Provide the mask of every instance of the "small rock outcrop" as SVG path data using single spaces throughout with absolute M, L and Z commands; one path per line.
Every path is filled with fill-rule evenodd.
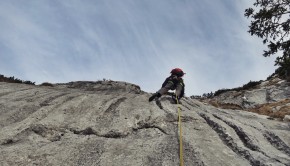
M 288 122 L 290 122 L 290 115 L 286 115 L 283 120 L 283 121 Z
M 275 118 L 283 119 L 285 115 L 290 115 L 290 83 L 275 76 L 265 81 L 261 81 L 258 85 L 247 89 L 239 90 L 230 90 L 225 92 L 206 100 L 205 101 L 217 107 L 224 108 L 230 108 L 244 110 L 261 114 L 268 115 Z
M 171 97 L 163 96 L 160 100 L 163 110 L 154 102 L 148 103 L 149 93 L 143 92 L 138 86 L 128 83 L 111 81 L 102 81 L 100 82 L 73 82 L 65 84 L 55 84 L 51 86 L 40 86 L 0 82 L 0 165 L 6 166 L 17 165 L 40 165 L 44 166 L 59 165 L 68 166 L 75 165 L 118 166 L 122 165 L 131 166 L 145 165 L 150 166 L 174 166 L 179 165 L 178 105 L 171 104 Z M 267 116 L 239 110 L 217 108 L 189 98 L 182 98 L 181 111 L 183 151 L 184 166 L 204 166 L 221 165 L 225 166 L 238 165 L 244 166 L 253 165 L 269 165 L 281 166 L 290 165 L 290 128 L 289 123 L 269 120 Z

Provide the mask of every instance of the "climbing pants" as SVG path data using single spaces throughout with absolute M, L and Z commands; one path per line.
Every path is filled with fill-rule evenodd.
M 177 84 L 177 85 L 173 85 L 175 84 L 171 81 L 168 81 L 170 82 L 166 82 L 168 83 L 158 91 L 156 92 L 159 93 L 162 95 L 166 94 L 169 90 L 174 90 L 174 87 L 176 86 L 176 92 L 175 92 L 178 98 L 179 97 L 180 97 L 183 87 L 184 86 L 180 83 Z

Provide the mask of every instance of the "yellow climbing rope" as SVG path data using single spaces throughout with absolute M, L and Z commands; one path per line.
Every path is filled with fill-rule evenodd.
M 179 143 L 180 147 L 180 166 L 183 166 L 183 151 L 182 138 L 182 134 L 181 119 L 181 113 L 179 103 L 177 96 L 176 94 L 176 99 L 178 107 L 178 117 L 179 123 L 178 121 L 179 133 L 179 139 L 180 145 Z

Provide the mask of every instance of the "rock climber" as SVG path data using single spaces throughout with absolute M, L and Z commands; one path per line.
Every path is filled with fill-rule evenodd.
M 149 98 L 149 102 L 154 101 L 152 100 L 157 99 L 168 92 L 170 90 L 176 90 L 174 95 L 171 97 L 173 98 L 175 103 L 178 103 L 180 99 L 184 96 L 184 92 L 185 86 L 184 82 L 182 78 L 184 75 L 185 74 L 182 69 L 178 68 L 175 68 L 170 71 L 171 75 L 168 77 L 166 79 L 162 85 L 162 88 L 155 93 Z

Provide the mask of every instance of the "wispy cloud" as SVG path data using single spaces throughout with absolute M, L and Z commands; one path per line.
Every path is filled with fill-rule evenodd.
M 108 79 L 126 81 L 140 85 L 143 90 L 153 92 L 159 89 L 164 79 L 168 76 L 171 69 L 175 67 L 183 68 L 187 74 L 185 78 L 187 95 L 200 94 L 224 88 L 230 88 L 239 86 L 251 80 L 264 79 L 274 71 L 273 58 L 265 58 L 261 56 L 262 50 L 266 47 L 262 45 L 261 40 L 250 36 L 247 32 L 248 20 L 243 17 L 244 9 L 251 6 L 251 1 L 212 0 L 197 1 L 181 0 L 183 1 L 153 0 L 140 1 L 130 0 L 121 1 L 101 0 L 78 1 L 80 0 L 62 1 L 49 0 L 43 1 L 14 1 L 0 1 L 0 70 L 2 74 L 11 75 L 24 79 L 35 81 L 39 83 L 46 81 L 53 82 L 65 82 L 77 80 L 89 80 Z

